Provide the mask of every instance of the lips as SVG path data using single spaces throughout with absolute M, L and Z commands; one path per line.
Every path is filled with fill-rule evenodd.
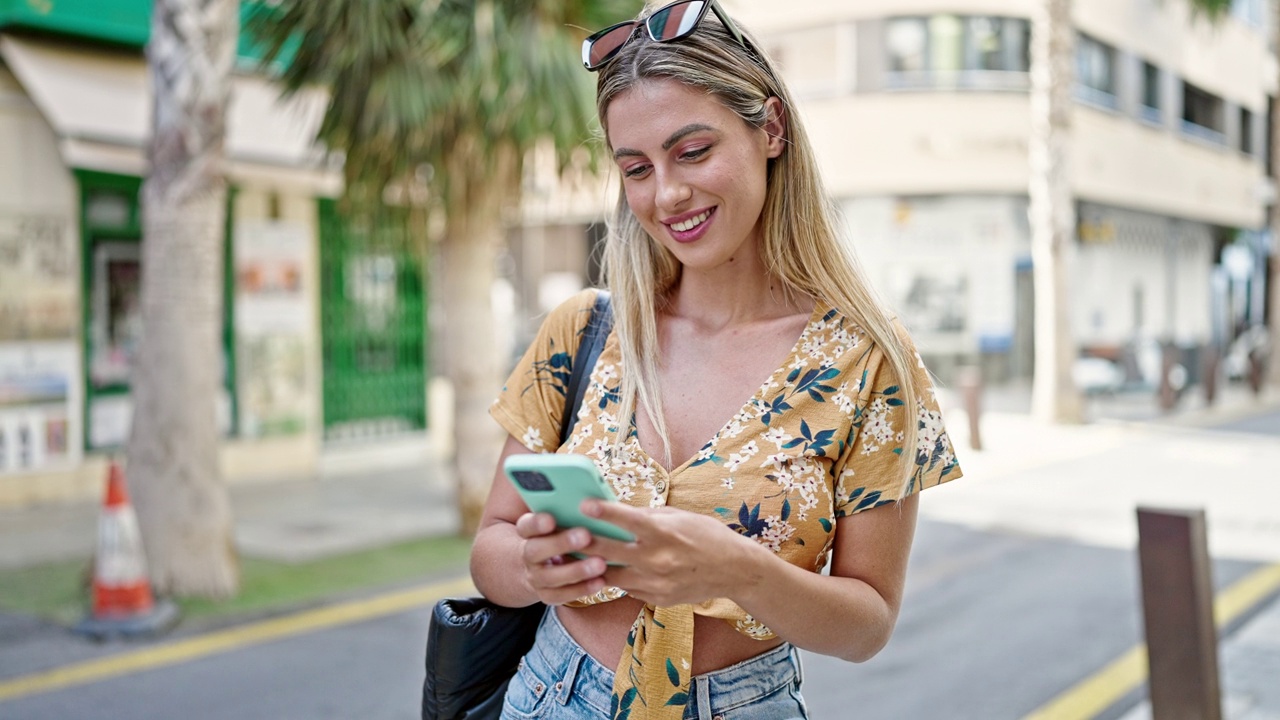
M 673 238 L 679 242 L 691 242 L 701 237 L 710 225 L 710 221 L 715 215 L 717 208 L 712 207 L 682 218 L 675 222 L 665 222 Z

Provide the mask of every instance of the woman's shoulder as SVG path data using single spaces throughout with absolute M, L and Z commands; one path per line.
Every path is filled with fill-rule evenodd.
M 549 312 L 543 322 L 543 328 L 557 334 L 562 334 L 566 332 L 578 333 L 586 326 L 598 296 L 602 290 L 594 288 L 586 288 L 569 297 L 554 308 Z

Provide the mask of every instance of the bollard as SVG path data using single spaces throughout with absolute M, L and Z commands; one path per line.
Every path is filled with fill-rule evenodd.
M 1161 352 L 1161 365 L 1158 392 L 1158 402 L 1161 410 L 1167 412 L 1171 411 L 1177 403 L 1179 389 L 1174 387 L 1173 380 L 1174 369 L 1177 364 L 1179 355 L 1177 347 L 1171 343 L 1162 343 Z
M 1210 407 L 1216 402 L 1218 373 L 1220 364 L 1219 351 L 1216 345 L 1210 344 L 1204 348 L 1203 354 L 1202 379 L 1205 402 L 1206 407 Z
M 1217 634 L 1213 616 L 1213 596 L 1204 511 L 1155 510 L 1141 507 L 1137 511 L 1143 612 L 1149 667 L 1149 690 L 1153 720 L 1222 720 L 1217 654 Z
M 1260 396 L 1262 391 L 1264 370 L 1265 363 L 1262 351 L 1255 349 L 1248 352 L 1248 363 L 1247 376 L 1248 384 L 1255 397 Z
M 977 366 L 964 366 L 959 369 L 958 380 L 962 395 L 964 407 L 968 417 L 969 439 L 969 445 L 971 449 L 980 451 L 982 447 L 980 432 L 981 396 L 983 389 L 981 369 Z

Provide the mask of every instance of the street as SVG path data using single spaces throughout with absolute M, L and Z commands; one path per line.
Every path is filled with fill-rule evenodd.
M 814 718 L 928 718 L 1017 719 L 1030 714 L 1141 642 L 1141 616 L 1131 507 L 1139 502 L 1208 507 L 1215 586 L 1223 589 L 1258 568 L 1280 560 L 1280 489 L 1262 484 L 1262 471 L 1280 464 L 1280 412 L 1211 430 L 1102 423 L 1053 433 L 1054 445 L 1020 457 L 990 449 L 1037 433 L 1036 427 L 1012 415 L 990 417 L 988 452 L 961 454 L 967 478 L 925 495 L 909 573 L 907 595 L 894 639 L 875 659 L 859 666 L 805 653 L 805 695 Z M 242 644 L 94 682 L 70 684 L 0 702 L 0 717 L 10 720 L 85 718 L 356 718 L 402 720 L 417 717 L 427 610 L 421 606 L 359 622 L 326 626 L 265 642 Z M 148 644 L 90 646 L 57 629 L 36 627 L 4 635 L 14 643 L 0 649 L 0 682 L 103 654 L 137 652 Z M 1135 688 L 1102 717 L 1119 717 L 1141 697 Z

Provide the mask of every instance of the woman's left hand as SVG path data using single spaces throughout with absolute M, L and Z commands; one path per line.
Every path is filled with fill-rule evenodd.
M 604 520 L 630 532 L 637 539 L 633 542 L 624 542 L 596 536 L 583 552 L 623 566 L 610 566 L 604 576 L 606 584 L 626 590 L 629 595 L 656 606 L 669 606 L 734 596 L 738 587 L 751 580 L 745 572 L 748 555 L 760 545 L 735 532 L 714 518 L 668 507 L 640 509 L 622 503 L 585 500 L 581 507 L 584 514 Z

